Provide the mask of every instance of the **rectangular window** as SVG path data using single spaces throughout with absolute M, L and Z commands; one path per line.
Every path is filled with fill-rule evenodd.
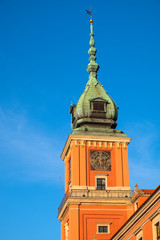
M 139 230 L 136 236 L 136 240 L 143 240 L 143 233 L 141 229 L 140 232 Z
M 105 111 L 104 106 L 105 103 L 103 102 L 93 102 L 93 111 Z
M 158 221 L 155 225 L 156 231 L 156 236 L 157 238 L 155 239 L 160 240 L 160 223 Z
M 71 180 L 71 160 L 69 160 L 69 184 Z
M 97 232 L 95 233 L 100 234 L 110 234 L 110 224 L 112 223 L 97 223 Z
M 98 226 L 98 232 L 101 233 L 107 233 L 108 231 L 108 226 Z
M 158 211 L 158 209 L 153 215 L 152 219 L 151 217 L 152 224 L 153 236 L 153 240 L 160 240 L 160 215 Z
M 138 208 L 138 202 L 136 202 L 135 205 L 135 212 Z
M 97 178 L 97 190 L 105 190 L 105 178 Z

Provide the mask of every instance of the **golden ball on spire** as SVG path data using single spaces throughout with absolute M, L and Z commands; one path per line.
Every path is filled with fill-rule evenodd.
M 90 22 L 92 25 L 93 21 L 92 16 L 91 17 Z

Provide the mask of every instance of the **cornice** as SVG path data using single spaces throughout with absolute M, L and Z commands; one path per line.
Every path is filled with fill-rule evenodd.
M 126 137 L 120 137 L 104 136 L 92 136 L 86 135 L 88 136 L 82 135 L 75 135 L 71 134 L 69 135 L 64 147 L 61 155 L 61 159 L 64 160 L 67 153 L 72 142 L 73 141 L 82 141 L 81 145 L 86 145 L 86 142 L 102 142 L 115 143 L 119 144 L 117 143 L 123 143 L 128 145 L 130 142 L 132 138 Z
M 140 194 L 137 194 L 131 201 L 133 204 L 138 198 L 143 197 L 150 197 L 152 195 L 150 194 L 142 194 L 144 195 Z
M 105 206 L 117 206 L 128 207 L 128 206 L 132 207 L 131 210 L 133 210 L 133 205 L 131 203 L 130 199 L 108 199 L 94 198 L 90 199 L 86 198 L 68 198 L 62 208 L 58 216 L 59 221 L 61 221 L 65 216 L 70 205 L 77 205 L 94 206 L 100 206 L 98 205 Z M 127 211 L 129 209 L 123 209 Z M 110 210 L 112 209 L 107 209 Z M 99 210 L 101 210 L 100 208 Z M 117 210 L 116 208 L 115 210 Z

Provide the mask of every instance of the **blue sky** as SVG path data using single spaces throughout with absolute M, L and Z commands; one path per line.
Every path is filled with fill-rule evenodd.
M 0 85 L 0 179 L 1 193 L 0 202 L 1 210 L 0 235 L 1 240 L 31 240 L 36 239 L 43 240 L 60 239 L 60 225 L 57 219 L 57 209 L 63 196 L 63 190 L 59 177 L 64 178 L 64 169 L 60 155 L 68 135 L 71 131 L 69 109 L 71 101 L 76 103 L 84 89 L 88 78 L 86 68 L 88 63 L 89 35 L 89 17 L 84 11 L 92 6 L 93 11 L 95 39 L 97 51 L 97 62 L 100 66 L 98 78 L 106 90 L 116 103 L 119 108 L 118 128 L 127 133 L 132 140 L 129 146 L 129 159 L 130 183 L 132 190 L 137 182 L 141 188 L 155 188 L 159 183 L 160 156 L 159 145 L 160 137 L 159 110 L 160 74 L 160 0 L 116 0 L 112 1 L 100 0 L 76 1 L 32 0 L 0 0 Z

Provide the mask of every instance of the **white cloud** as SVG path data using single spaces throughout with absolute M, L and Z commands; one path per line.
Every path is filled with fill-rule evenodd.
M 1 167 L 0 176 L 3 178 L 8 178 L 19 179 L 29 181 L 40 181 L 38 180 L 54 181 L 59 178 L 60 175 L 63 175 L 63 163 L 60 157 L 62 146 L 59 147 L 60 143 L 56 140 L 56 136 L 49 135 L 51 136 L 44 135 L 40 129 L 37 130 L 26 118 L 25 114 L 16 114 L 12 111 L 5 111 L 0 107 L 0 132 L 1 130 L 0 139 L 0 161 Z

